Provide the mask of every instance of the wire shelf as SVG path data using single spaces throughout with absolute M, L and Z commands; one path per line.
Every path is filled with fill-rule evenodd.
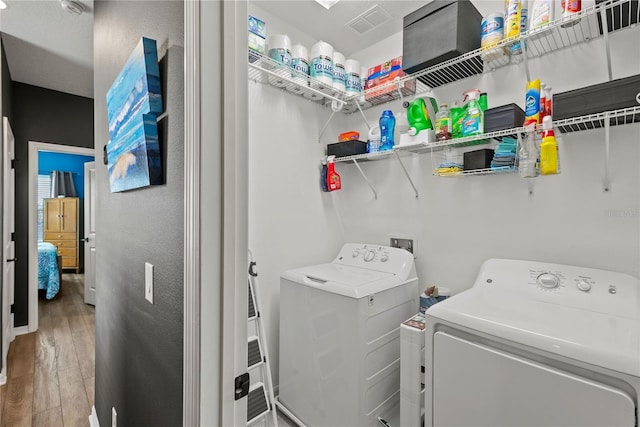
M 426 95 L 433 89 L 474 75 L 490 72 L 507 65 L 524 62 L 524 55 L 529 59 L 540 57 L 553 52 L 591 41 L 602 36 L 604 31 L 601 15 L 607 16 L 608 35 L 630 25 L 634 27 L 640 20 L 640 12 L 636 0 L 611 0 L 608 2 L 591 6 L 572 16 L 560 18 L 545 26 L 527 31 L 519 36 L 503 40 L 489 50 L 477 49 L 454 58 L 368 90 L 364 94 L 365 102 L 359 101 L 362 109 L 399 99 L 408 95 L 417 97 Z M 524 45 L 524 54 L 509 55 L 510 47 L 519 42 Z M 344 112 L 352 112 L 357 110 L 355 97 L 346 98 L 349 108 Z M 396 88 L 410 87 L 415 80 L 415 93 L 400 93 Z M 378 91 L 386 90 L 384 95 L 374 96 Z
M 360 154 L 356 155 L 340 157 L 335 158 L 334 162 L 338 163 L 341 162 L 366 161 L 381 160 L 390 157 L 394 152 L 394 150 L 386 150 L 377 152 Z
M 566 133 L 595 129 L 604 127 L 607 120 L 609 121 L 609 125 L 613 126 L 640 123 L 640 105 L 634 107 L 581 116 L 554 121 L 554 127 L 558 128 L 561 132 Z
M 473 175 L 485 175 L 498 174 L 513 173 L 517 172 L 517 168 L 510 166 L 502 166 L 504 167 L 488 168 L 470 170 L 466 170 L 453 172 L 434 172 L 434 175 L 441 177 L 453 177 Z
M 306 98 L 310 101 L 322 104 L 327 103 L 333 103 L 338 110 L 345 105 L 344 99 L 347 98 L 347 94 L 324 83 L 314 79 L 253 50 L 249 50 L 248 76 L 250 80 L 280 88 L 286 90 L 292 94 Z

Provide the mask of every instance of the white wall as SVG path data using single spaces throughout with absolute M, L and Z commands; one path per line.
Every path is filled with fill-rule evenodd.
M 379 193 L 377 201 L 354 165 L 341 163 L 336 166 L 342 177 L 342 191 L 322 194 L 319 187 L 319 162 L 327 143 L 340 132 L 353 129 L 366 134 L 366 128 L 359 114 L 343 115 L 333 119 L 321 145 L 317 143 L 318 132 L 329 115 L 327 110 L 276 89 L 250 82 L 250 245 L 259 264 L 259 286 L 267 323 L 274 378 L 277 384 L 278 314 L 279 274 L 287 268 L 330 261 L 343 242 L 387 244 L 391 235 L 412 235 L 417 241 L 417 270 L 422 286 L 436 284 L 449 287 L 458 292 L 470 287 L 481 263 L 491 257 L 526 259 L 572 264 L 619 271 L 639 276 L 640 272 L 640 174 L 639 161 L 640 124 L 612 128 L 610 192 L 603 192 L 604 162 L 604 130 L 596 130 L 565 135 L 559 138 L 562 174 L 536 178 L 533 185 L 533 194 L 529 196 L 527 181 L 514 174 L 445 178 L 432 176 L 435 160 L 428 154 L 402 158 L 420 193 L 418 200 L 396 159 L 360 163 Z M 530 62 L 532 78 L 539 77 L 558 92 L 606 81 L 607 76 L 602 39 L 572 48 Z M 489 93 L 489 107 L 514 102 L 523 106 L 526 78 L 522 66 L 509 66 L 488 74 L 467 79 L 434 91 L 434 95 L 443 102 L 461 98 L 464 90 L 477 87 Z M 640 47 L 634 44 L 638 33 L 638 29 L 630 36 L 628 31 L 611 36 L 614 78 L 640 73 Z M 402 54 L 402 36 L 397 34 L 352 56 L 366 67 Z M 402 110 L 397 102 L 365 111 L 368 120 L 375 124 L 383 109 Z M 478 7 L 482 14 L 491 12 L 491 5 L 480 2 Z M 271 32 L 269 13 L 258 11 L 266 16 L 267 28 Z M 277 29 L 295 35 L 295 29 Z

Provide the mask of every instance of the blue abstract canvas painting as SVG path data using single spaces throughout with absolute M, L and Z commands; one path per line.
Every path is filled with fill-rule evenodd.
M 111 192 L 118 192 L 162 183 L 162 169 L 156 117 L 162 112 L 162 103 L 161 86 L 156 41 L 143 37 L 129 57 L 125 65 L 107 93 L 107 106 L 110 140 L 107 146 L 108 168 Z

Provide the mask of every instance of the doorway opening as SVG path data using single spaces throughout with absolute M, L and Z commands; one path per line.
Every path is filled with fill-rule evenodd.
M 38 304 L 38 194 L 37 190 L 38 186 L 39 156 L 40 152 L 73 154 L 93 157 L 95 154 L 94 149 L 31 141 L 29 143 L 29 207 L 28 211 L 29 219 L 29 239 L 28 246 L 29 260 L 28 264 L 29 278 L 29 289 L 28 293 L 29 297 L 29 320 L 26 332 L 33 332 L 37 330 L 39 325 Z M 76 250 L 80 251 L 79 246 Z

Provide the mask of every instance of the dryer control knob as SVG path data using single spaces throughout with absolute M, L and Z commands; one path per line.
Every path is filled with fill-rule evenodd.
M 380 260 L 381 262 L 385 262 L 388 261 L 388 253 L 387 255 L 386 253 L 382 255 Z
M 582 291 L 585 292 L 589 292 L 591 289 L 591 283 L 584 279 L 579 279 L 577 283 L 577 288 Z
M 556 288 L 559 286 L 560 282 L 557 276 L 551 273 L 542 273 L 544 274 L 540 274 L 537 278 L 537 281 L 538 285 L 544 288 L 553 289 L 551 288 Z
M 354 258 L 358 257 L 360 253 L 358 249 L 354 250 L 352 253 L 352 257 Z
M 375 252 L 372 250 L 370 250 L 365 254 L 364 259 L 365 262 L 369 262 L 373 260 L 375 256 Z

